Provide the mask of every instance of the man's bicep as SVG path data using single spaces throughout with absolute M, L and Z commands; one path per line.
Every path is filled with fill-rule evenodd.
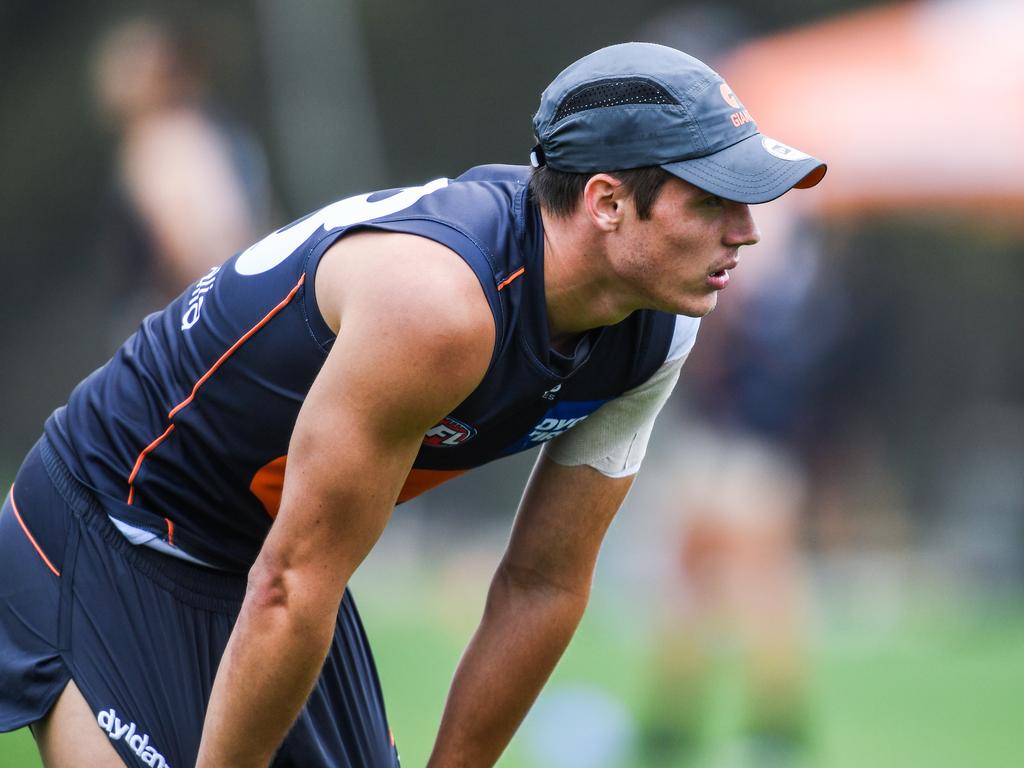
M 377 405 L 369 400 L 361 384 L 346 375 L 336 374 L 334 368 L 345 368 L 344 356 L 332 353 L 302 407 L 290 442 L 280 510 L 264 549 L 283 559 L 280 566 L 314 568 L 322 558 L 340 576 L 347 578 L 374 543 L 386 523 L 405 468 L 413 460 L 419 441 L 411 429 L 403 430 L 378 418 Z M 380 384 L 393 383 L 383 377 Z
M 344 299 L 338 336 L 299 413 L 290 444 L 280 512 L 264 549 L 287 560 L 285 567 L 321 568 L 346 578 L 370 548 L 384 525 L 427 429 L 464 399 L 480 381 L 489 361 L 494 335 L 489 307 L 472 273 L 429 248 L 425 254 L 404 252 L 404 272 L 363 268 L 359 260 L 375 256 L 372 252 L 350 255 L 346 270 L 348 294 Z M 470 307 L 460 315 L 449 314 L 437 319 L 429 309 L 431 290 L 423 291 L 424 279 L 429 290 L 444 285 L 457 292 L 463 288 Z

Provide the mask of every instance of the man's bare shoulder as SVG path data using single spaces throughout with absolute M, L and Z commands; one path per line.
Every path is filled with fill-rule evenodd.
M 373 314 L 395 314 L 429 330 L 467 331 L 491 329 L 493 334 L 493 322 L 488 303 L 478 280 L 469 265 L 453 250 L 431 239 L 411 234 L 380 232 L 359 232 L 337 241 L 325 254 L 319 265 L 315 279 L 316 299 L 325 320 L 336 334 L 340 329 L 343 316 L 356 310 Z M 413 312 L 424 313 L 414 317 Z
M 367 232 L 346 237 L 331 247 L 322 259 L 315 278 L 316 298 L 325 321 L 338 336 L 334 350 L 347 360 L 346 369 L 351 371 L 355 358 L 374 361 L 374 377 L 401 392 L 397 382 L 407 379 L 419 382 L 414 399 L 451 409 L 479 383 L 489 365 L 494 346 L 495 326 L 488 301 L 474 272 L 456 252 L 430 239 L 408 234 Z

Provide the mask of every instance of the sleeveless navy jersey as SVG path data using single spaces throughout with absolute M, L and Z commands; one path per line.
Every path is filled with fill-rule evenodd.
M 619 324 L 593 330 L 580 340 L 571 356 L 550 349 L 543 277 L 543 234 L 540 213 L 527 194 L 528 168 L 482 165 L 453 180 L 440 179 L 423 186 L 364 195 L 336 202 L 274 233 L 203 277 L 162 311 L 149 316 L 108 363 L 82 382 L 47 422 L 46 433 L 63 460 L 96 494 L 106 511 L 124 531 L 129 527 L 206 563 L 235 571 L 250 567 L 277 512 L 290 436 L 303 401 L 335 338 L 317 309 L 313 281 L 320 256 L 339 238 L 360 228 L 409 233 L 433 239 L 456 251 L 476 273 L 493 313 L 497 339 L 488 371 L 475 391 L 427 434 L 398 501 L 404 501 L 468 469 L 539 444 L 573 427 L 604 403 L 647 380 L 666 358 L 676 318 L 670 314 L 637 311 Z M 437 296 L 437 313 L 444 313 L 446 296 Z

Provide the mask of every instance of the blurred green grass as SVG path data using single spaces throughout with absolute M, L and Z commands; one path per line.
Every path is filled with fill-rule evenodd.
M 820 634 L 812 654 L 813 710 L 809 766 L 816 768 L 911 768 L 918 765 L 933 768 L 1004 768 L 1024 762 L 1024 731 L 1021 727 L 1021 702 L 1024 697 L 1024 609 L 1016 604 L 996 610 L 963 612 L 951 609 L 924 617 L 908 618 L 881 630 L 851 621 Z M 383 594 L 365 594 L 359 603 L 376 652 L 392 725 L 407 768 L 425 765 L 449 681 L 472 623 L 470 608 L 462 616 L 432 612 L 430 600 L 384 598 Z M 648 673 L 645 650 L 617 625 L 615 617 L 594 606 L 548 688 L 584 681 L 620 698 L 638 718 L 642 708 Z M 713 738 L 723 744 L 736 736 L 741 718 L 738 662 L 726 660 L 720 677 L 726 692 L 715 699 Z M 25 730 L 0 736 L 0 768 L 32 768 L 39 765 L 29 733 Z M 519 737 L 499 765 L 503 768 L 531 768 Z

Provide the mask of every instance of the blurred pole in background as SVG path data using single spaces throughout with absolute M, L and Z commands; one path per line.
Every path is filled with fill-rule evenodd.
M 364 47 L 362 27 L 354 0 L 311 0 L 299 3 L 283 3 L 276 0 L 260 0 L 256 6 L 262 33 L 269 84 L 269 98 L 281 150 L 285 191 L 291 210 L 309 211 L 348 194 L 380 188 L 388 177 L 381 147 L 377 116 Z

